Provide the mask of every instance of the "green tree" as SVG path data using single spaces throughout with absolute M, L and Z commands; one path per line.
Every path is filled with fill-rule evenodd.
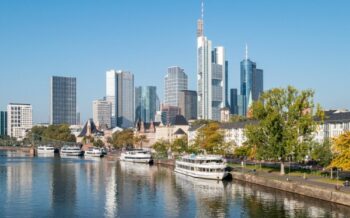
M 336 138 L 333 139 L 332 146 L 331 148 L 334 156 L 334 158 L 331 163 L 329 167 L 333 167 L 340 168 L 343 170 L 350 170 L 350 133 L 349 131 L 340 135 Z
M 224 142 L 224 135 L 222 131 L 220 128 L 219 123 L 215 122 L 210 122 L 210 123 L 198 129 L 197 135 L 194 143 L 195 145 L 194 146 L 205 150 L 207 153 L 212 154 L 225 154 L 227 153 L 229 148 L 229 144 Z
M 137 135 L 135 136 L 134 137 L 134 144 L 141 146 L 139 147 L 142 148 L 144 142 L 146 143 L 150 141 L 148 140 L 146 135 Z
M 71 132 L 69 128 L 69 125 L 63 124 L 61 125 L 51 125 L 47 127 L 34 126 L 27 134 L 26 137 L 28 141 L 33 141 L 38 143 L 63 142 L 76 142 L 76 138 Z
M 187 136 L 183 136 L 185 137 L 176 138 L 171 144 L 170 147 L 172 152 L 177 153 L 175 154 L 180 154 L 184 152 L 187 152 L 188 150 L 188 143 Z
M 316 127 L 316 123 L 313 112 L 314 108 L 313 98 L 314 92 L 310 90 L 299 91 L 289 85 L 286 89 L 279 88 L 275 88 L 263 93 L 259 101 L 254 102 L 252 108 L 252 113 L 253 119 L 260 121 L 255 125 L 248 125 L 245 132 L 247 137 L 247 143 L 256 148 L 256 154 L 258 159 L 281 161 L 281 174 L 284 174 L 284 162 L 292 155 L 295 160 L 300 161 L 304 159 L 310 148 L 310 144 L 312 140 L 312 134 Z M 321 112 L 317 110 L 316 115 L 320 116 Z
M 322 167 L 328 166 L 331 162 L 333 158 L 333 155 L 331 149 L 331 144 L 329 140 L 327 140 L 322 143 L 313 143 L 312 146 L 311 151 L 311 155 L 312 159 L 317 161 L 319 165 L 324 166 Z
M 233 123 L 237 122 L 241 122 L 249 120 L 248 118 L 243 116 L 237 115 L 231 115 L 230 118 L 230 122 Z
M 152 147 L 156 152 L 156 157 L 159 158 L 167 158 L 167 153 L 170 146 L 169 142 L 162 140 L 157 141 L 154 145 L 153 143 Z
M 98 147 L 104 147 L 105 146 L 104 142 L 100 139 L 97 139 L 97 140 L 93 142 L 93 146 Z
M 118 131 L 114 133 L 113 132 L 112 139 L 112 144 L 115 148 L 132 147 L 133 147 L 134 139 L 134 133 L 132 129 L 126 129 L 122 131 Z

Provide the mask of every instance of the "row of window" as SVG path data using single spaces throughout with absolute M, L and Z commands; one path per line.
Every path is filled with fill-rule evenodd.
M 224 169 L 219 168 L 215 169 L 209 168 L 196 167 L 192 167 L 184 165 L 178 164 L 177 167 L 184 169 L 190 170 L 192 171 L 207 172 L 224 172 Z

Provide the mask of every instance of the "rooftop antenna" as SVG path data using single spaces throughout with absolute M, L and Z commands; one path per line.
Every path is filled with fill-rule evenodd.
M 204 0 L 202 0 L 201 3 L 201 19 L 203 22 L 204 18 Z
M 248 60 L 248 46 L 246 42 L 245 51 L 245 59 Z

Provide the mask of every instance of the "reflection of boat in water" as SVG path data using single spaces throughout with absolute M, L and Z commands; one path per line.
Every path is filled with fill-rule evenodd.
M 54 146 L 50 145 L 41 145 L 37 147 L 37 154 L 41 156 L 42 155 L 52 155 L 53 157 L 55 150 Z
M 77 146 L 63 146 L 60 151 L 60 156 L 82 156 L 83 154 L 83 153 L 79 147 Z
M 119 163 L 122 171 L 126 174 L 130 174 L 140 176 L 146 176 L 150 174 L 150 170 L 152 167 L 146 164 L 141 164 L 129 162 L 120 161 Z
M 131 162 L 138 163 L 147 163 L 152 164 L 153 162 L 152 156 L 150 151 L 142 149 L 134 149 L 132 150 L 127 150 L 122 152 L 120 158 L 121 161 Z
M 101 148 L 94 147 L 90 147 L 86 152 L 85 150 L 84 156 L 87 157 L 102 157 L 104 156 L 103 151 Z
M 220 180 L 231 177 L 230 173 L 225 171 L 226 167 L 226 160 L 222 156 L 216 155 L 191 155 L 187 155 L 183 156 L 178 160 L 176 160 L 175 168 L 175 172 L 183 174 L 189 176 L 197 178 L 208 179 Z

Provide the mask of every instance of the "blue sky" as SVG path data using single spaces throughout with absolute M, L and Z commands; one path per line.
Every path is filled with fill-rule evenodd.
M 159 96 L 163 100 L 164 78 L 167 67 L 177 65 L 182 67 L 188 75 L 190 89 L 196 89 L 196 22 L 200 15 L 200 0 L 73 0 L 0 0 L 0 109 L 4 110 L 9 102 L 32 103 L 34 122 L 47 122 L 49 115 L 49 80 L 52 75 L 71 76 L 77 77 L 78 87 L 78 108 L 84 120 L 92 116 L 92 100 L 103 97 L 105 93 L 105 71 L 113 68 L 133 71 L 135 75 L 135 85 L 156 85 Z M 205 35 L 212 40 L 214 46 L 223 45 L 226 49 L 226 55 L 229 62 L 229 87 L 239 87 L 239 63 L 244 56 L 245 43 L 249 44 L 249 57 L 257 63 L 258 67 L 264 69 L 265 88 L 284 87 L 289 84 L 301 89 L 311 88 L 316 92 L 315 101 L 320 103 L 324 108 L 350 108 L 350 96 L 347 91 L 350 78 L 349 54 L 350 48 L 350 38 L 349 15 L 350 1 L 346 0 L 327 1 L 297 0 L 292 1 L 274 0 L 263 1 L 259 0 L 205 0 Z

